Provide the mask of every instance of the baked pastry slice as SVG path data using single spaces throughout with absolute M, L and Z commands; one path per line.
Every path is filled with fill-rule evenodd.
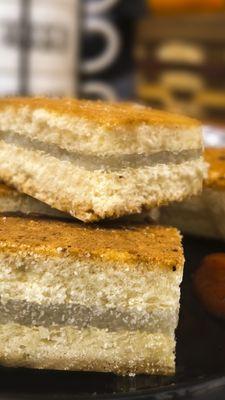
M 173 228 L 143 225 L 123 226 L 84 226 L 72 222 L 12 217 L 2 217 L 0 221 L 0 364 L 8 366 L 21 366 L 39 368 L 113 372 L 118 374 L 137 373 L 160 374 L 172 374 L 175 370 L 175 330 L 178 319 L 180 291 L 180 284 L 182 279 L 184 259 L 179 232 Z
M 184 232 L 195 235 L 221 239 L 225 240 L 225 148 L 207 148 L 205 151 L 205 159 L 209 166 L 208 176 L 204 181 L 202 194 L 191 198 L 180 203 L 173 203 L 175 204 L 160 209 L 158 221 L 163 224 L 172 225 L 177 227 Z
M 132 104 L 117 104 L 84 100 L 32 98 L 0 99 L 0 179 L 27 194 L 73 216 L 86 222 L 111 217 L 117 217 L 134 213 L 176 200 L 180 201 L 189 195 L 196 194 L 200 191 L 205 167 L 202 158 L 202 145 L 201 126 L 197 121 L 184 117 Z
M 46 204 L 35 199 L 29 196 L 19 192 L 12 188 L 0 182 L 0 213 L 6 214 L 7 213 L 12 213 L 29 215 L 42 216 L 71 219 L 72 217 L 68 214 L 59 211 L 59 210 L 52 208 Z

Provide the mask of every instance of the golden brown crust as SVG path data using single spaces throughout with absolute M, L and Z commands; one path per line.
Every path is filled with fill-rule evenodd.
M 145 225 L 128 225 L 120 226 L 119 223 L 111 223 L 99 225 L 85 225 L 74 222 L 65 222 L 53 220 L 37 219 L 13 217 L 0 217 L 0 251 L 15 251 L 30 252 L 47 255 L 55 255 L 63 257 L 68 255 L 74 257 L 93 259 L 98 259 L 109 262 L 118 262 L 118 268 L 122 268 L 123 263 L 133 264 L 136 268 L 141 268 L 141 263 L 146 263 L 145 268 L 149 269 L 158 267 L 164 269 L 178 269 L 183 267 L 183 252 L 181 244 L 181 240 L 179 232 L 174 228 Z
M 127 126 L 133 126 L 145 124 L 156 125 L 164 125 L 186 127 L 197 127 L 201 124 L 196 120 L 183 116 L 169 113 L 157 110 L 131 103 L 112 103 L 100 101 L 81 100 L 66 98 L 61 99 L 37 98 L 18 98 L 10 98 L 0 99 L 0 112 L 7 107 L 12 107 L 19 110 L 21 108 L 27 106 L 32 110 L 41 109 L 60 115 L 71 117 L 77 117 L 85 119 L 94 123 L 98 126 L 102 126 L 109 130 L 120 127 Z
M 225 188 L 225 148 L 207 148 L 205 151 L 205 159 L 209 165 L 208 177 L 205 179 L 204 186 L 209 187 L 216 188 L 214 189 L 224 190 Z

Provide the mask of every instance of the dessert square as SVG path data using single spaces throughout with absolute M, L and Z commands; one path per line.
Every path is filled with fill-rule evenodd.
M 175 330 L 178 322 L 180 291 L 184 260 L 180 234 L 175 228 L 137 224 L 120 226 L 118 223 L 101 225 L 82 225 L 78 223 L 58 221 L 51 219 L 37 219 L 13 217 L 0 217 L 0 361 L 1 365 L 52 369 L 112 372 L 119 374 L 139 373 L 156 374 L 172 374 L 175 370 Z
M 208 172 L 208 176 L 204 179 L 202 195 L 194 196 L 180 203 L 175 203 L 160 209 L 160 215 L 159 219 L 160 223 L 175 226 L 183 232 L 199 236 L 207 237 L 225 240 L 225 148 L 207 148 L 204 153 L 205 159 L 209 167 Z
M 9 98 L 0 100 L 0 179 L 18 190 L 59 210 L 68 213 L 84 222 L 95 221 L 107 218 L 116 218 L 126 215 L 138 213 L 169 202 L 180 201 L 201 191 L 205 166 L 202 156 L 202 136 L 200 123 L 190 118 L 159 111 L 132 103 L 109 103 L 101 101 L 94 101 L 67 99 L 26 98 Z

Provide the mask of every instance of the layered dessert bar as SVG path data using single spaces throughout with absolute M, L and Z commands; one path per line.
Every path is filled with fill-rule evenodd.
M 184 260 L 180 235 L 175 228 L 137 224 L 121 226 L 117 223 L 101 225 L 81 225 L 75 222 L 66 222 L 49 219 L 36 219 L 4 216 L 0 219 L 0 363 L 6 366 L 17 366 L 52 369 L 113 372 L 119 374 L 139 373 L 156 374 L 172 374 L 175 370 L 175 331 L 178 320 L 180 292 Z
M 208 172 L 208 176 L 204 181 L 202 194 L 191 198 L 183 202 L 160 208 L 159 219 L 160 223 L 176 226 L 183 232 L 199 236 L 221 239 L 225 240 L 225 148 L 207 148 L 205 151 L 205 159 L 209 166 Z
M 151 109 L 143 106 L 127 103 L 110 103 L 106 102 L 68 99 L 26 98 L 8 98 L 0 100 L 0 179 L 17 190 L 86 222 L 132 214 L 174 201 L 181 201 L 188 196 L 196 194 L 201 191 L 205 166 L 202 156 L 202 143 L 201 124 L 195 120 L 185 117 Z

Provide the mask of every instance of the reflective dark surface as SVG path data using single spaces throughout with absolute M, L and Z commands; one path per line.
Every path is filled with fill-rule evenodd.
M 216 319 L 208 315 L 198 302 L 192 288 L 192 275 L 195 269 L 199 264 L 204 255 L 214 252 L 225 251 L 224 243 L 211 240 L 197 239 L 185 236 L 184 244 L 186 259 L 185 273 L 182 290 L 180 321 L 177 331 L 177 373 L 175 377 L 153 377 L 147 376 L 125 377 L 119 377 L 109 374 L 82 373 L 68 372 L 26 370 L 0 368 L 0 399 L 64 399 L 88 399 L 99 398 L 112 399 L 110 398 L 162 400 L 171 399 L 225 400 L 225 322 Z

